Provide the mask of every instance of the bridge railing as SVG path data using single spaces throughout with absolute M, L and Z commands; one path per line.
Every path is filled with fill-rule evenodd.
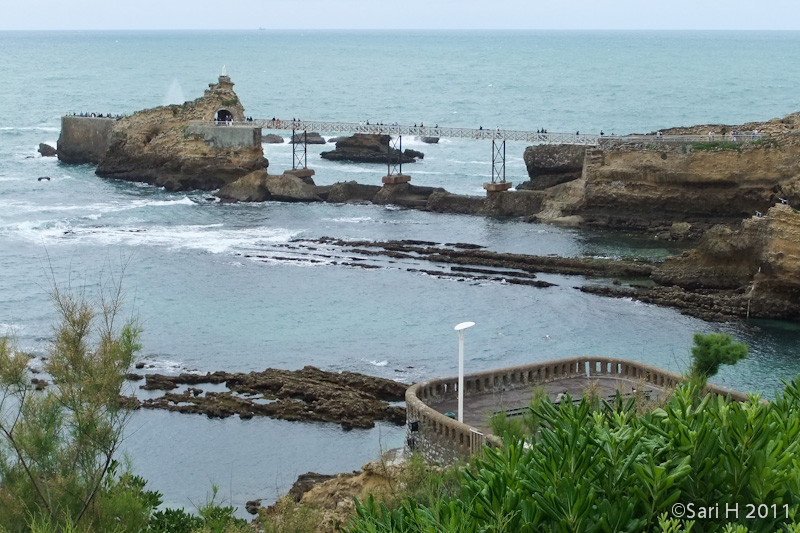
M 318 121 L 267 119 L 257 119 L 246 121 L 219 121 L 211 123 L 223 126 L 258 128 L 278 130 L 309 131 L 332 133 L 356 133 L 413 136 L 421 137 L 462 138 L 485 140 L 520 141 L 533 144 L 564 144 L 590 146 L 597 146 L 607 142 L 642 143 L 654 144 L 661 143 L 730 142 L 742 143 L 751 142 L 766 137 L 762 134 L 744 133 L 737 135 L 627 135 L 623 136 L 573 133 L 544 133 L 519 130 L 448 127 L 439 127 L 397 125 Z M 203 121 L 191 121 L 192 124 L 209 124 Z
M 527 388 L 540 384 L 578 377 L 608 377 L 639 381 L 667 390 L 675 387 L 684 380 L 683 376 L 651 365 L 623 359 L 587 356 L 537 363 L 464 375 L 464 397 L 486 394 L 494 391 Z M 458 394 L 458 377 L 436 378 L 413 385 L 406 391 L 407 435 L 409 445 L 420 452 L 427 460 L 444 463 L 468 456 L 476 452 L 476 440 L 496 447 L 501 443 L 494 435 L 485 435 L 472 426 L 457 421 L 434 409 L 431 405 L 456 398 Z M 733 401 L 748 401 L 747 395 L 714 385 L 707 385 L 707 392 L 729 397 Z

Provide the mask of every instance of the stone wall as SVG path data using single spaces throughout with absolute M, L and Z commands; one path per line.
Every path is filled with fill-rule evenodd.
M 201 135 L 205 143 L 214 148 L 219 149 L 236 149 L 241 148 L 245 149 L 260 148 L 261 144 L 262 130 L 257 127 L 249 128 L 240 126 L 232 127 L 221 125 L 212 124 L 192 123 L 187 128 L 186 133 L 191 134 Z
M 406 450 L 420 453 L 427 461 L 442 464 L 449 464 L 479 452 L 484 444 L 491 446 L 501 446 L 500 440 L 493 435 L 485 435 L 473 427 L 450 418 L 430 407 L 430 404 L 458 397 L 458 377 L 433 379 L 413 385 L 406 391 Z M 464 376 L 464 398 L 498 390 L 511 390 L 531 387 L 536 384 L 577 377 L 608 376 L 640 380 L 658 387 L 673 388 L 684 380 L 681 375 L 649 365 L 628 360 L 600 357 L 578 357 L 482 372 Z M 747 395 L 712 385 L 707 385 L 708 392 L 726 396 L 735 401 L 747 401 Z
M 108 148 L 113 127 L 117 120 L 110 118 L 103 118 L 72 116 L 63 116 L 61 122 L 61 131 L 57 146 L 59 160 L 65 163 L 74 164 L 98 164 Z

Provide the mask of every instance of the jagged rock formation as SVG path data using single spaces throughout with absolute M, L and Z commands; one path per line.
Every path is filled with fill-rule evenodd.
M 221 188 L 215 195 L 224 201 L 241 202 L 283 201 L 290 202 L 315 202 L 322 201 L 311 178 L 303 179 L 290 174 L 274 175 L 269 175 L 266 170 L 257 170 Z
M 268 163 L 263 156 L 260 129 L 217 125 L 210 121 L 229 117 L 240 122 L 244 117 L 244 109 L 233 89 L 233 84 L 227 76 L 220 76 L 218 84 L 210 84 L 203 97 L 180 105 L 163 106 L 138 112 L 115 122 L 108 147 L 95 173 L 102 177 L 144 182 L 165 187 L 169 190 L 201 189 L 213 190 L 232 182 L 253 171 L 266 168 Z M 190 121 L 204 121 L 204 125 L 190 124 Z
M 353 136 L 341 138 L 337 141 L 335 150 L 320 153 L 322 158 L 334 161 L 345 161 L 387 164 L 389 148 L 389 136 L 377 134 L 354 134 Z M 401 154 L 398 150 L 391 148 L 391 154 L 392 162 L 412 163 L 416 161 L 415 156 L 420 159 L 425 155 L 420 152 L 407 150 Z
M 56 149 L 49 145 L 44 143 L 40 143 L 38 148 L 38 152 L 40 153 L 42 157 L 56 157 L 58 154 Z
M 747 218 L 736 231 L 723 226 L 716 226 L 706 233 L 696 248 L 680 257 L 667 259 L 652 275 L 653 279 L 663 285 L 674 285 L 689 290 L 702 289 L 735 290 L 740 296 L 740 306 L 748 308 L 751 316 L 800 319 L 800 214 L 787 205 L 776 205 L 768 210 L 766 216 Z

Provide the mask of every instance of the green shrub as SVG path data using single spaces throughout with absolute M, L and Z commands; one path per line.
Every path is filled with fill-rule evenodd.
M 167 509 L 157 511 L 150 517 L 147 531 L 153 533 L 190 533 L 202 527 L 202 519 L 189 513 L 182 509 L 167 508 Z
M 711 151 L 715 152 L 718 151 L 731 150 L 741 152 L 741 147 L 738 143 L 730 141 L 709 141 L 707 142 L 695 142 L 691 144 L 692 150 L 699 151 Z
M 514 532 L 557 531 L 572 532 L 595 531 L 740 531 L 723 516 L 692 522 L 692 516 L 670 517 L 673 503 L 710 507 L 716 505 L 776 505 L 780 516 L 741 520 L 752 533 L 792 529 L 800 501 L 800 472 L 794 458 L 800 450 L 800 388 L 795 380 L 770 404 L 755 397 L 744 403 L 731 402 L 722 397 L 709 395 L 697 400 L 697 391 L 690 385 L 679 387 L 662 407 L 640 414 L 633 399 L 623 400 L 619 395 L 614 402 L 582 401 L 578 406 L 567 401 L 557 406 L 544 401 L 535 409 L 543 424 L 526 440 L 506 443 L 503 450 L 484 449 L 483 457 L 461 474 L 462 489 L 455 497 L 444 494 L 429 503 L 410 498 L 394 509 L 371 498 L 356 504 L 356 513 L 345 530 L 349 532 L 505 531 Z M 791 511 L 788 520 L 784 514 L 784 504 Z
M 745 344 L 734 342 L 730 335 L 722 333 L 701 334 L 696 332 L 693 339 L 695 346 L 691 349 L 692 363 L 690 370 L 690 375 L 703 379 L 707 379 L 716 375 L 721 364 L 733 365 L 747 356 L 748 348 Z
M 148 504 L 151 493 L 144 491 L 143 481 L 126 473 L 115 480 L 116 464 L 114 458 L 122 441 L 122 432 L 130 413 L 120 396 L 126 375 L 139 348 L 140 329 L 132 319 L 117 325 L 121 304 L 121 291 L 116 287 L 102 293 L 96 310 L 84 297 L 54 288 L 52 295 L 60 319 L 55 329 L 44 371 L 53 381 L 44 391 L 36 390 L 26 367 L 32 357 L 15 349 L 7 339 L 0 339 L 0 485 L 0 527 L 13 531 L 24 531 L 34 524 L 48 524 L 56 530 L 71 528 L 78 530 L 112 530 L 133 531 L 149 514 Z M 118 524 L 122 517 L 130 521 L 132 530 Z M 120 510 L 109 509 L 114 504 L 120 505 Z

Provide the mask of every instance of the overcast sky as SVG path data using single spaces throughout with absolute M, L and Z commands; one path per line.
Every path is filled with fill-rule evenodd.
M 253 29 L 260 27 L 271 29 L 691 29 L 800 30 L 800 0 L 460 0 L 247 0 L 133 0 L 10 0 L 1 7 L 0 30 L 27 29 L 64 30 L 85 29 Z

